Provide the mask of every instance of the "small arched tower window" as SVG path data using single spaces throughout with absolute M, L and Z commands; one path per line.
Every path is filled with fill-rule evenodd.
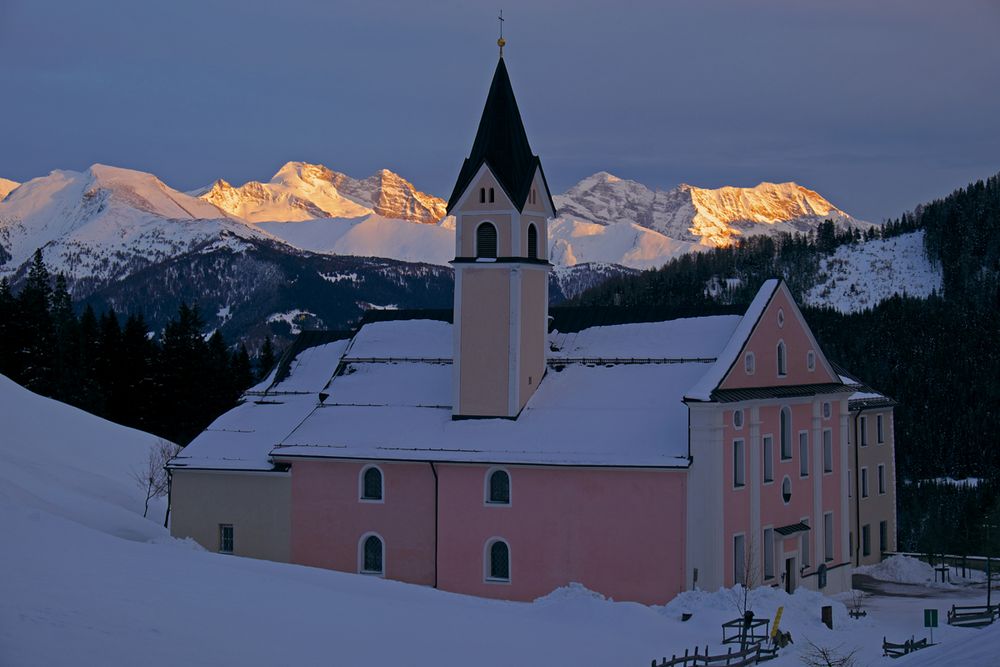
M 486 188 L 480 188 L 479 199 L 480 203 L 486 203 Z
M 784 376 L 787 374 L 786 355 L 786 349 L 783 341 L 778 341 L 776 352 L 777 360 L 777 370 L 778 376 Z
M 375 466 L 369 466 L 363 470 L 361 484 L 361 499 L 379 501 L 383 500 L 383 478 L 381 470 Z
M 497 539 L 488 544 L 487 552 L 487 579 L 495 581 L 510 581 L 510 554 L 509 547 L 505 541 Z
M 494 203 L 495 201 L 494 188 L 490 187 L 492 188 L 489 188 L 489 203 Z
M 527 240 L 528 247 L 527 252 L 528 258 L 533 259 L 538 259 L 538 235 L 536 226 L 533 223 L 528 225 Z
M 483 222 L 476 228 L 476 258 L 497 258 L 497 229 L 491 222 Z
M 384 545 L 382 539 L 376 535 L 372 534 L 363 538 L 360 571 L 367 574 L 384 574 Z
M 487 502 L 490 504 L 502 504 L 506 505 L 510 504 L 510 478 L 508 473 L 504 470 L 495 470 L 489 473 Z

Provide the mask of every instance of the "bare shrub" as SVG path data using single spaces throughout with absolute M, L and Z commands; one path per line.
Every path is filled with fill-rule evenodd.
M 150 449 L 146 464 L 141 470 L 134 470 L 132 476 L 138 487 L 145 492 L 144 512 L 142 517 L 147 518 L 150 500 L 165 496 L 168 489 L 169 478 L 165 467 L 168 461 L 176 455 L 180 450 L 178 446 L 164 439 L 159 439 Z

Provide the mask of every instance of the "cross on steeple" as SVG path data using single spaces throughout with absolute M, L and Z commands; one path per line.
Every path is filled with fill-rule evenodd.
M 503 25 L 504 19 L 502 15 L 502 10 L 501 8 L 498 18 L 500 34 L 497 43 L 499 47 L 499 54 L 502 59 L 503 56 L 503 48 L 506 43 L 503 37 Z

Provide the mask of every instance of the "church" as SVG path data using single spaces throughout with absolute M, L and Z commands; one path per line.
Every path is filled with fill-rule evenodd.
M 372 313 L 354 330 L 302 332 L 272 373 L 169 463 L 171 534 L 192 538 L 211 551 L 281 561 L 403 581 L 459 593 L 512 600 L 532 600 L 574 581 L 616 600 L 660 604 L 693 587 L 712 590 L 738 583 L 840 592 L 849 588 L 859 509 L 850 503 L 852 408 L 881 395 L 835 367 L 820 349 L 784 282 L 765 281 L 745 313 L 680 319 L 645 311 L 549 308 L 547 225 L 556 212 L 540 159 L 531 150 L 501 51 L 471 152 L 462 166 L 447 208 L 456 219 L 454 308 L 449 311 L 383 311 Z M 882 396 L 879 438 L 893 466 L 891 401 Z M 884 550 L 892 550 L 895 511 L 885 530 Z M 882 480 L 894 506 L 894 475 Z

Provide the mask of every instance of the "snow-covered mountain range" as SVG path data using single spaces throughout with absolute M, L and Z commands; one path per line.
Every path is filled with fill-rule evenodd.
M 14 189 L 18 187 L 19 183 L 5 178 L 0 177 L 0 202 Z
M 621 179 L 606 172 L 599 172 L 579 182 L 565 193 L 554 197 L 561 219 L 577 219 L 608 226 L 629 223 L 653 230 L 672 240 L 712 247 L 728 246 L 740 235 L 809 231 L 824 220 L 831 219 L 838 227 L 867 229 L 871 224 L 854 218 L 836 207 L 817 193 L 792 182 L 778 184 L 765 182 L 749 188 L 729 187 L 706 189 L 683 184 L 671 190 L 653 190 L 638 182 Z
M 181 301 L 208 299 L 204 307 L 220 313 L 216 324 L 244 328 L 275 313 L 308 310 L 329 326 L 341 325 L 371 304 L 423 307 L 441 304 L 454 247 L 454 218 L 445 216 L 445 201 L 420 191 L 400 176 L 384 169 L 366 179 L 355 179 L 320 165 L 289 161 L 267 183 L 254 181 L 235 187 L 221 180 L 189 194 L 174 190 L 152 174 L 99 164 L 81 172 L 58 170 L 22 184 L 0 180 L 0 274 L 20 280 L 34 251 L 41 247 L 49 270 L 66 274 L 75 298 L 123 309 L 172 307 Z M 614 275 L 660 266 L 680 254 L 728 244 L 741 235 L 809 230 L 828 217 L 841 227 L 868 227 L 814 192 L 792 183 L 710 190 L 684 185 L 664 192 L 602 172 L 585 179 L 555 198 L 560 214 L 550 225 L 550 260 L 556 265 L 550 289 L 555 299 L 569 297 Z M 358 274 L 354 282 L 328 281 L 323 275 Z M 153 319 L 170 317 L 166 310 Z

